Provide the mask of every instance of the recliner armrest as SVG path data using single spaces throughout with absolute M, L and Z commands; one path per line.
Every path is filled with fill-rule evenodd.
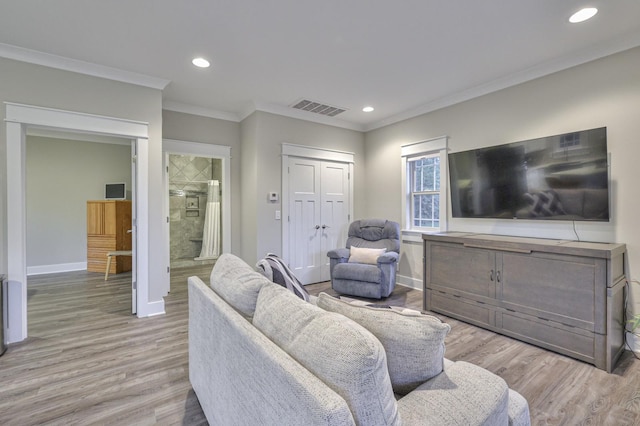
M 338 249 L 334 249 L 327 252 L 327 256 L 330 258 L 335 259 L 348 259 L 350 255 L 350 253 L 349 249 L 345 248 L 336 248 Z
M 379 256 L 377 260 L 379 264 L 392 263 L 393 263 L 397 262 L 398 258 L 398 253 L 391 251 L 390 252 L 386 252 L 383 254 Z

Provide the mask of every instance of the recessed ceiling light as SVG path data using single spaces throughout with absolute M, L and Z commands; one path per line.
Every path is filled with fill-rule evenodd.
M 593 17 L 598 11 L 598 10 L 599 9 L 590 7 L 591 8 L 584 8 L 575 13 L 569 18 L 569 22 L 573 23 L 577 23 L 585 21 Z
M 194 65 L 201 68 L 206 68 L 210 66 L 210 62 L 205 59 L 201 57 L 197 57 L 192 60 L 193 65 Z
M 370 112 L 374 111 L 374 108 L 370 106 L 367 106 L 362 109 L 363 112 Z

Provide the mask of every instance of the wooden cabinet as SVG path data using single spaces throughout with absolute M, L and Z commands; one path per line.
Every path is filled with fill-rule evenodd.
M 445 233 L 432 235 L 423 235 L 424 249 L 424 309 L 440 313 L 582 360 L 610 372 L 624 349 L 623 333 L 624 317 L 624 267 L 626 248 L 624 244 L 610 244 L 458 233 Z
M 98 272 L 105 273 L 107 261 L 107 253 L 110 251 L 131 250 L 131 226 L 131 201 L 125 200 L 107 200 L 105 201 L 87 201 L 87 270 L 91 272 Z M 109 273 L 117 273 L 130 271 L 132 267 L 131 262 L 131 256 L 118 256 L 112 261 Z

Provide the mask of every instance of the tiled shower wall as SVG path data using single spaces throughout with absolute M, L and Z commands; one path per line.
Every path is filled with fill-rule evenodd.
M 170 252 L 171 262 L 174 267 L 179 260 L 192 260 L 200 254 L 205 212 L 205 208 L 207 201 L 207 181 L 211 179 L 221 179 L 221 160 L 208 158 L 180 155 L 169 155 L 170 237 Z

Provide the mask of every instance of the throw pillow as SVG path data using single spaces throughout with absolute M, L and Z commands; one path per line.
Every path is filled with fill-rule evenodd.
M 328 311 L 339 313 L 355 321 L 370 331 L 382 344 L 386 352 L 389 371 L 394 392 L 401 395 L 405 395 L 427 380 L 439 374 L 443 369 L 443 361 L 445 349 L 444 340 L 450 329 L 449 325 L 430 315 L 423 315 L 417 311 L 392 308 L 388 309 L 351 304 L 335 298 L 325 293 L 321 293 L 318 298 L 317 306 Z
M 354 263 L 377 264 L 378 257 L 386 252 L 386 248 L 377 249 L 369 248 L 365 248 L 350 246 L 350 256 L 348 262 L 350 263 Z
M 365 328 L 343 316 L 326 311 L 303 301 L 281 286 L 264 286 L 260 291 L 253 321 L 254 326 L 338 394 L 346 401 L 358 425 L 394 425 L 400 422 L 387 367 L 385 351 L 379 341 Z

